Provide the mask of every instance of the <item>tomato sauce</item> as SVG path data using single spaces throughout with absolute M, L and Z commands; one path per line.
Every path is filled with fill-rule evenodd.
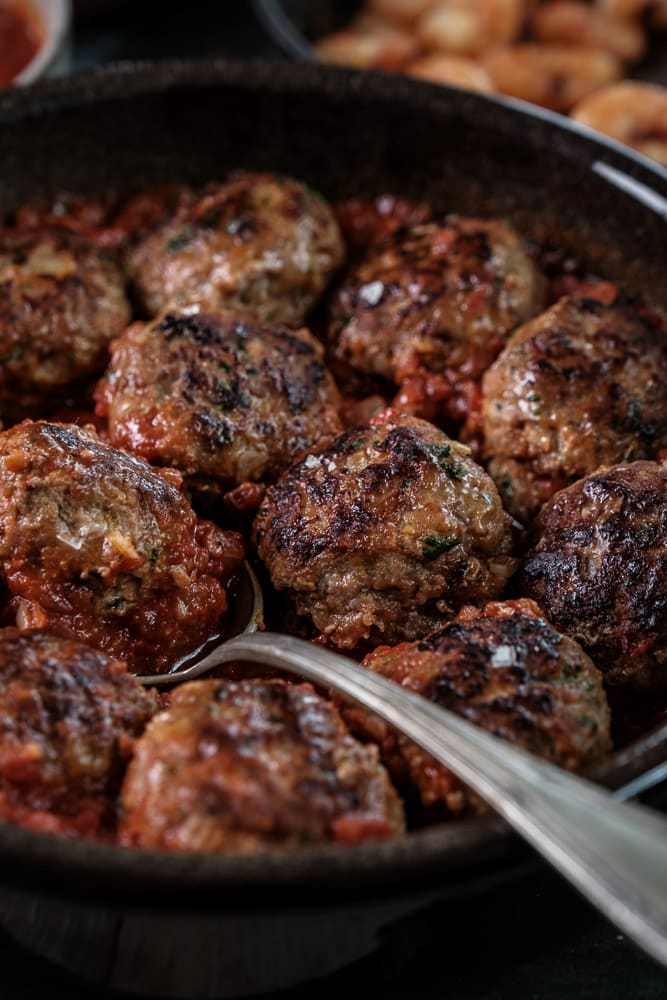
M 36 12 L 20 0 L 0 0 L 0 87 L 7 87 L 32 59 L 42 44 L 42 24 Z

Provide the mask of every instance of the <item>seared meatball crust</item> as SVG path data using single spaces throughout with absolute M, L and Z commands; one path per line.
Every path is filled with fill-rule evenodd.
M 611 751 L 610 715 L 599 671 L 577 643 L 556 631 L 544 618 L 534 601 L 523 600 L 489 603 L 483 611 L 470 607 L 463 610 L 455 621 L 421 641 L 391 648 L 383 647 L 366 657 L 362 665 L 544 760 L 576 772 L 587 767 Z M 482 808 L 480 801 L 452 774 L 407 739 L 361 709 L 347 709 L 344 714 L 353 731 L 380 744 L 383 759 L 399 788 L 418 800 L 428 812 L 452 816 Z
M 157 707 L 155 699 L 128 673 L 125 665 L 81 643 L 40 630 L 21 631 L 15 628 L 0 629 L 0 818 L 42 831 L 77 836 L 111 836 L 115 819 L 115 803 L 134 744 Z
M 397 384 L 423 376 L 440 381 L 443 398 L 458 383 L 478 379 L 501 350 L 510 331 L 542 309 L 546 285 L 517 233 L 505 222 L 451 216 L 442 221 L 402 228 L 371 245 L 365 257 L 348 274 L 333 299 L 328 335 L 332 358 L 368 374 L 381 376 Z M 436 392 L 435 384 L 427 391 Z
M 270 848 L 293 848 L 307 843 L 334 842 L 350 843 L 396 836 L 405 830 L 401 803 L 380 763 L 377 748 L 362 745 L 350 736 L 337 710 L 306 684 L 289 684 L 281 680 L 209 680 L 190 683 L 175 689 L 169 709 L 156 716 L 139 742 L 122 791 L 121 841 L 126 844 L 168 850 L 249 853 Z
M 354 258 L 361 257 L 371 244 L 399 229 L 412 227 L 430 221 L 432 217 L 432 209 L 425 203 L 420 203 L 385 193 L 372 198 L 367 197 L 353 198 L 336 203 L 334 207 L 335 214 L 348 250 Z
M 541 510 L 533 528 L 533 542 L 518 579 L 521 592 L 537 601 L 556 628 L 579 641 L 605 675 L 609 684 L 629 687 L 643 692 L 667 689 L 667 466 L 653 462 L 640 461 L 601 469 L 555 495 Z
M 105 444 L 92 431 L 73 425 L 27 421 L 0 435 L 0 571 L 10 597 L 9 616 L 21 627 L 40 626 L 83 640 L 111 655 L 125 659 L 132 669 L 151 674 L 168 669 L 176 659 L 193 650 L 217 631 L 226 606 L 225 582 L 244 556 L 240 537 L 197 518 L 176 485 L 180 477 L 170 470 L 162 474 L 146 463 Z
M 120 334 L 129 321 L 130 311 L 124 288 L 124 279 L 112 256 L 78 234 L 52 227 L 22 232 L 7 230 L 0 232 L 0 417 L 13 421 L 37 412 L 53 397 L 57 398 L 71 383 L 102 371 L 106 364 L 108 343 Z
M 667 323 L 660 317 L 618 300 L 607 306 L 592 298 L 564 297 L 543 314 L 515 332 L 504 351 L 483 377 L 483 420 L 484 454 L 506 508 L 519 520 L 527 524 L 547 499 L 560 489 L 604 465 L 652 457 L 667 444 Z
M 254 524 L 259 553 L 276 588 L 290 593 L 299 614 L 311 617 L 317 629 L 334 645 L 350 649 L 364 640 L 395 642 L 418 637 L 451 618 L 462 605 L 499 596 L 513 568 L 509 522 L 491 478 L 468 457 L 468 450 L 425 421 L 388 410 L 367 424 L 342 434 L 329 449 L 295 464 L 267 493 Z
M 293 330 L 279 325 L 264 326 L 230 312 L 192 314 L 168 312 L 150 324 L 133 324 L 113 346 L 110 368 L 97 389 L 97 414 L 108 417 L 111 444 L 139 455 L 154 464 L 175 466 L 193 483 L 230 488 L 245 481 L 273 480 L 297 455 L 321 439 L 337 435 L 343 429 L 338 413 L 339 399 L 335 384 L 322 362 L 323 348 L 306 329 Z
M 142 304 L 151 316 L 167 308 L 197 301 L 210 309 L 228 307 L 250 313 L 261 322 L 280 322 L 292 325 L 302 324 L 344 258 L 342 239 L 331 208 L 318 193 L 290 178 L 273 174 L 240 174 L 223 184 L 211 184 L 191 200 L 185 199 L 174 216 L 162 223 L 130 249 L 126 258 L 127 270 Z

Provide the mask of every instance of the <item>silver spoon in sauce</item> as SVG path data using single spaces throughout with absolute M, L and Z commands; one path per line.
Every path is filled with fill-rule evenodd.
M 398 732 L 404 734 L 478 793 L 496 811 L 613 923 L 658 961 L 667 965 L 667 820 L 648 807 L 619 801 L 617 795 L 530 755 L 389 680 L 364 669 L 350 659 L 294 637 L 262 631 L 262 588 L 247 563 L 236 585 L 236 611 L 245 623 L 234 638 L 222 639 L 193 663 L 180 665 L 169 674 L 138 678 L 145 685 L 163 685 L 192 680 L 230 661 L 251 661 L 278 668 L 326 687 L 375 713 Z

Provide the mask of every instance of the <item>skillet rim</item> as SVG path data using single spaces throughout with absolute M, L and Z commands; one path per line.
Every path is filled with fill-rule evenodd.
M 0 884 L 61 896 L 97 896 L 145 906 L 167 900 L 201 908 L 247 908 L 277 906 L 372 897 L 454 884 L 468 873 L 530 855 L 502 821 L 492 816 L 429 827 L 394 840 L 347 847 L 328 845 L 251 856 L 181 855 L 166 852 L 140 851 L 34 832 L 0 821 Z M 389 74 L 350 70 L 314 64 L 267 61 L 237 62 L 217 60 L 120 63 L 0 94 L 0 128 L 60 111 L 186 88 L 233 87 L 249 95 L 270 89 L 291 96 L 314 93 L 339 105 L 349 103 L 359 93 L 390 108 L 419 105 L 420 114 L 434 116 L 455 106 L 461 116 L 483 129 L 485 120 L 515 136 L 530 133 L 533 146 L 554 148 L 561 159 L 574 159 L 594 172 L 601 163 L 638 183 L 639 190 L 627 192 L 645 207 L 652 194 L 656 214 L 667 216 L 667 172 L 644 157 L 563 117 L 520 101 L 472 93 Z M 595 774 L 603 784 L 616 787 L 666 756 L 667 723 L 612 756 Z

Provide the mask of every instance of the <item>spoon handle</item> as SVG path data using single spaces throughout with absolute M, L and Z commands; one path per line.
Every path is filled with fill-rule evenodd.
M 236 637 L 217 648 L 196 666 L 198 676 L 219 664 L 235 660 L 259 662 L 281 668 L 328 687 L 367 708 L 421 747 L 478 793 L 617 926 L 656 959 L 667 966 L 667 820 L 647 807 L 619 802 L 607 791 L 529 755 L 406 689 L 363 668 L 347 658 L 292 637 L 268 633 L 257 633 Z

